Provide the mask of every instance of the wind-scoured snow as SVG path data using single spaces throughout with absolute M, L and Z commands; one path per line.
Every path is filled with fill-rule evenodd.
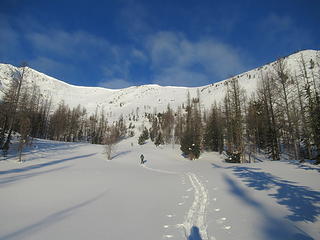
M 46 239 L 138 239 L 181 239 L 224 240 L 243 239 L 247 240 L 294 239 L 320 239 L 320 202 L 319 167 L 307 163 L 303 164 L 282 161 L 278 162 L 268 161 L 241 165 L 224 163 L 222 155 L 215 153 L 204 153 L 198 161 L 191 161 L 182 157 L 178 146 L 168 146 L 156 147 L 151 143 L 140 146 L 130 138 L 119 143 L 112 159 L 107 161 L 103 146 L 83 143 L 68 143 L 43 140 L 35 140 L 34 144 L 23 156 L 24 162 L 18 164 L 15 156 L 9 154 L 8 159 L 0 162 L 0 240 L 19 239 L 29 240 Z M 145 157 L 146 163 L 141 166 L 139 157 L 142 152 Z

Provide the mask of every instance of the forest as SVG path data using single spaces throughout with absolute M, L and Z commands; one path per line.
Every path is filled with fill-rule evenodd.
M 24 63 L 11 81 L 10 87 L 4 90 L 4 96 L 0 102 L 0 148 L 5 156 L 10 148 L 13 135 L 18 133 L 20 159 L 24 147 L 32 142 L 32 138 L 39 138 L 59 141 L 76 142 L 81 141 L 106 145 L 109 160 L 114 145 L 122 139 L 139 134 L 138 143 L 142 145 L 149 139 L 157 146 L 164 144 L 178 144 L 184 156 L 192 160 L 196 159 L 205 151 L 216 151 L 233 157 L 238 163 L 251 162 L 257 154 L 262 154 L 273 160 L 279 160 L 283 158 L 300 160 L 313 159 L 316 163 L 320 163 L 320 60 L 316 59 L 306 62 L 301 54 L 299 61 L 299 70 L 294 73 L 289 71 L 285 58 L 278 59 L 273 65 L 272 71 L 266 72 L 260 71 L 257 90 L 250 97 L 239 83 L 236 77 L 232 78 L 226 82 L 226 93 L 222 102 L 212 102 L 212 109 L 202 109 L 201 104 L 202 100 L 199 91 L 196 97 L 187 96 L 184 104 L 173 110 L 168 104 L 167 111 L 138 114 L 133 111 L 127 116 L 120 116 L 117 121 L 108 121 L 108 113 L 103 110 L 97 111 L 93 114 L 88 114 L 86 109 L 80 105 L 72 109 L 62 101 L 57 107 L 52 106 L 52 99 L 45 98 L 36 84 L 31 84 L 24 82 L 24 75 L 28 69 Z M 148 124 L 140 123 L 142 118 L 147 119 Z

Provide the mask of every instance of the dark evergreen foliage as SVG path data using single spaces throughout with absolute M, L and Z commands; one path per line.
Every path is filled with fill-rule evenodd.
M 149 140 L 149 134 L 147 128 L 144 128 L 143 132 L 141 134 L 138 139 L 138 143 L 139 145 L 143 145 L 148 138 Z
M 163 145 L 164 145 L 164 141 L 161 131 L 160 131 L 157 136 L 154 142 L 156 146 Z
M 184 155 L 190 159 L 193 160 L 199 158 L 201 151 L 201 138 L 202 138 L 201 134 L 202 122 L 199 107 L 199 101 L 192 101 L 192 104 L 190 99 L 190 95 L 188 93 L 188 99 L 186 109 L 186 114 L 185 119 L 186 117 L 185 125 L 183 128 L 180 143 L 180 148 Z
M 203 137 L 203 145 L 206 150 L 219 152 L 220 154 L 223 150 L 223 120 L 221 114 L 222 114 L 219 109 L 218 110 L 216 105 L 212 109 L 207 121 Z

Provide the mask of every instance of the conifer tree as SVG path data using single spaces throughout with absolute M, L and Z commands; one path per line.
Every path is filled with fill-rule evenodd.
M 149 138 L 149 134 L 147 128 L 144 128 L 143 132 L 141 134 L 138 139 L 138 143 L 139 145 L 143 145 L 148 138 Z
M 24 82 L 24 77 L 27 70 L 27 64 L 23 63 L 17 72 L 15 72 L 15 77 L 11 80 L 11 85 L 8 91 L 5 93 L 4 100 L 7 106 L 6 109 L 7 120 L 6 128 L 3 130 L 5 133 L 7 128 L 8 132 L 6 140 L 4 140 L 4 135 L 2 132 L 0 135 L 3 139 L 0 140 L 0 143 L 4 143 L 0 147 L 2 148 L 5 154 L 8 150 L 10 145 L 11 139 L 11 137 L 16 119 L 18 104 L 19 103 L 22 86 Z
M 238 79 L 233 78 L 228 84 L 224 104 L 226 124 L 226 133 L 227 151 L 235 153 L 241 156 L 242 161 L 244 161 L 244 150 L 245 146 L 244 137 L 244 125 L 243 114 L 244 116 L 243 110 L 245 102 L 245 94 L 244 90 L 239 87 Z
M 275 105 L 275 93 L 274 89 L 275 85 L 274 79 L 267 74 L 262 76 L 260 84 L 258 88 L 258 98 L 262 105 L 264 110 L 262 113 L 265 115 L 260 119 L 264 119 L 264 125 L 266 129 L 265 143 L 269 154 L 270 153 L 273 160 L 280 160 L 279 141 L 278 124 L 276 120 L 276 117 L 274 109 Z
M 159 125 L 158 124 L 158 120 L 157 116 L 153 115 L 152 120 L 151 118 L 152 124 L 152 125 L 150 129 L 149 128 L 149 133 L 151 141 L 153 141 L 154 143 L 156 136 L 157 136 L 160 129 Z
M 155 143 L 156 146 L 163 145 L 164 144 L 164 140 L 161 132 L 160 130 L 156 138 L 154 143 Z
M 169 106 L 168 104 L 166 112 L 165 111 L 162 115 L 161 128 L 163 133 L 162 133 L 165 143 L 171 143 L 173 137 L 174 123 L 174 115 L 172 109 L 170 108 L 170 104 Z
M 275 62 L 274 69 L 275 74 L 273 75 L 276 86 L 278 86 L 277 93 L 276 97 L 278 102 L 277 106 L 278 114 L 278 120 L 281 121 L 282 138 L 287 151 L 290 157 L 294 155 L 297 159 L 297 154 L 294 147 L 295 143 L 295 136 L 293 127 L 292 116 L 291 116 L 293 104 L 290 101 L 291 96 L 294 92 L 289 90 L 289 86 L 290 88 L 292 82 L 287 68 L 286 63 L 284 58 L 280 58 Z
M 185 121 L 185 125 L 183 130 L 181 139 L 180 143 L 181 147 L 180 148 L 184 155 L 188 157 L 189 159 L 193 160 L 199 158 L 201 151 L 201 125 L 202 125 L 201 121 L 200 109 L 198 109 L 199 105 L 197 99 L 193 99 L 191 103 L 190 95 L 188 92 Z
M 223 122 L 220 110 L 218 109 L 216 103 L 212 108 L 210 113 L 208 117 L 208 120 L 206 124 L 203 139 L 203 144 L 205 149 L 208 150 L 212 151 L 216 151 L 220 153 L 223 151 Z

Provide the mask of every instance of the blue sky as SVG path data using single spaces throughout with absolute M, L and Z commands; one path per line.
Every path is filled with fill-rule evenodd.
M 148 0 L 144 1 L 124 0 L 103 1 L 57 0 L 53 1 L 39 0 L 2 0 L 0 11 L 0 62 L 18 65 L 25 60 L 33 68 L 71 84 L 87 86 L 101 86 L 109 88 L 121 88 L 134 85 L 151 84 L 182 86 L 200 86 L 219 81 L 238 73 L 249 70 L 301 49 L 319 49 L 320 37 L 319 25 L 320 19 L 320 0 L 246 1 L 164 0 L 158 1 Z

